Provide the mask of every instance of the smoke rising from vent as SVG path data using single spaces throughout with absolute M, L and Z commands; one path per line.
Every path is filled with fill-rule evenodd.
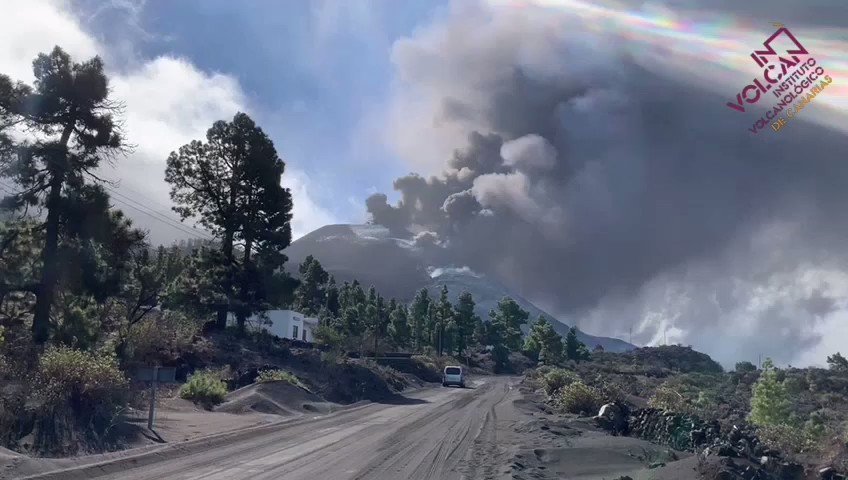
M 399 79 L 386 128 L 393 147 L 419 171 L 436 173 L 432 176 L 408 175 L 393 182 L 401 200 L 392 205 L 381 192 L 366 200 L 372 219 L 398 233 L 425 231 L 443 243 L 450 262 L 488 275 L 589 333 L 625 337 L 631 326 L 637 343 L 679 342 L 693 345 L 726 363 L 770 355 L 779 362 L 821 363 L 832 346 L 827 336 L 844 333 L 848 299 L 848 222 L 843 211 L 848 203 L 848 165 L 843 158 L 848 142 L 840 132 L 797 120 L 785 132 L 750 134 L 750 122 L 725 108 L 725 97 L 694 86 L 683 77 L 635 60 L 626 42 L 589 30 L 563 13 L 540 9 L 473 6 L 463 3 L 422 31 L 395 44 L 392 55 Z M 727 97 L 738 86 L 726 85 Z M 804 115 L 816 115 L 813 105 Z

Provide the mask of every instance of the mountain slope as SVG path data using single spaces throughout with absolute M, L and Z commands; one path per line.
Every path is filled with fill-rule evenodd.
M 446 258 L 443 248 L 428 242 L 397 238 L 384 227 L 371 225 L 329 225 L 318 229 L 293 242 L 286 252 L 289 258 L 288 270 L 293 271 L 309 254 L 318 259 L 326 269 L 336 277 L 337 282 L 357 280 L 366 287 L 373 285 L 384 295 L 409 302 L 420 288 L 427 287 L 432 297 L 437 297 L 443 285 L 447 285 L 453 302 L 464 289 L 471 292 L 477 305 L 475 312 L 487 321 L 489 311 L 495 308 L 499 300 L 506 296 L 513 297 L 530 315 L 530 321 L 534 322 L 541 314 L 552 320 L 556 331 L 562 335 L 566 334 L 569 327 L 560 320 L 538 308 L 530 302 L 484 275 L 462 268 L 441 267 Z M 578 331 L 578 337 L 591 348 L 599 344 L 606 350 L 618 352 L 633 349 L 633 345 L 618 339 L 591 335 Z
M 314 255 L 326 269 L 336 277 L 337 282 L 357 280 L 366 287 L 373 285 L 385 296 L 406 299 L 411 298 L 415 291 L 430 280 L 427 270 L 411 242 L 390 237 L 387 229 L 378 226 L 340 225 L 330 225 L 320 228 L 296 240 L 286 251 L 289 261 L 288 271 L 296 272 L 297 266 L 309 255 Z
M 450 300 L 455 303 L 460 293 L 467 290 L 472 294 L 476 304 L 475 311 L 482 319 L 488 320 L 490 311 L 496 308 L 499 301 L 506 296 L 513 298 L 525 311 L 529 312 L 528 324 L 524 331 L 542 315 L 551 321 L 555 331 L 564 337 L 568 332 L 569 326 L 537 307 L 525 298 L 510 292 L 506 288 L 484 276 L 462 268 L 437 268 L 431 272 L 431 282 L 426 286 L 433 297 L 437 297 L 443 285 L 448 286 Z M 621 352 L 630 350 L 634 348 L 631 344 L 615 338 L 594 336 L 578 330 L 578 339 L 591 349 L 598 345 L 602 345 L 605 351 Z

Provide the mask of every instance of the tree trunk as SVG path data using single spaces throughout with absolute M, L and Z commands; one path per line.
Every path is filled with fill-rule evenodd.
M 222 244 L 222 252 L 226 261 L 226 270 L 225 277 L 223 281 L 223 290 L 227 299 L 227 304 L 217 306 L 217 315 L 216 328 L 220 330 L 225 330 L 227 323 L 227 317 L 229 310 L 232 283 L 231 278 L 231 270 L 233 262 L 233 239 L 234 233 L 231 228 L 225 232 Z
M 247 279 L 244 275 L 241 281 L 240 290 L 239 307 L 237 313 L 237 321 L 239 332 L 244 332 L 247 316 L 247 309 L 245 308 L 245 304 L 248 294 L 248 284 Z M 246 238 L 245 245 L 245 250 L 243 258 L 242 267 L 243 271 L 247 273 L 251 260 L 250 258 L 252 246 L 252 238 Z
M 58 255 L 59 215 L 59 203 L 61 199 L 61 191 L 65 176 L 65 158 L 61 163 L 60 169 L 55 166 L 47 166 L 52 175 L 50 182 L 50 188 L 46 205 L 48 211 L 45 226 L 45 243 L 42 253 L 42 271 L 41 280 L 36 297 L 32 327 L 33 340 L 37 344 L 43 344 L 49 338 L 50 322 L 50 314 L 55 287 L 58 275 L 58 267 L 57 263 Z M 75 122 L 72 122 L 64 128 L 60 142 L 67 156 L 67 145 Z

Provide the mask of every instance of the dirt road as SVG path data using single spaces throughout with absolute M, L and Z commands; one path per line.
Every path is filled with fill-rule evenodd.
M 494 471 L 505 453 L 498 446 L 498 425 L 509 421 L 515 413 L 513 402 L 518 397 L 517 378 L 489 377 L 475 382 L 471 389 L 439 388 L 412 394 L 394 405 L 374 404 L 322 417 L 316 417 L 257 431 L 230 442 L 198 442 L 187 447 L 177 445 L 136 460 L 127 458 L 98 467 L 91 466 L 55 474 L 53 478 L 148 480 L 157 479 L 185 480 L 284 479 L 435 479 L 492 478 L 504 473 Z
M 61 460 L 33 459 L 0 469 L 0 480 L 25 478 L 29 474 L 53 469 L 53 473 L 30 478 L 72 480 L 135 480 L 336 479 L 495 479 L 534 480 L 563 478 L 587 480 L 609 480 L 626 474 L 635 479 L 656 479 L 669 480 L 698 478 L 693 469 L 697 458 L 634 438 L 607 435 L 592 425 L 590 418 L 558 415 L 549 411 L 539 394 L 521 386 L 519 377 L 492 377 L 477 379 L 469 389 L 443 388 L 427 389 L 398 398 L 394 404 L 368 404 L 322 416 L 304 416 L 297 419 L 196 440 L 100 456 L 101 463 L 93 464 L 93 457 Z

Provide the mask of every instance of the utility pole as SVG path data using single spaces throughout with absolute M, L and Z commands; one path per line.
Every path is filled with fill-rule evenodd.
M 441 357 L 442 355 L 442 345 L 443 327 L 440 321 L 438 328 L 438 356 Z
M 153 367 L 151 386 L 150 391 L 150 399 L 148 419 L 148 429 L 151 430 L 153 429 L 155 406 L 156 398 L 156 392 L 158 385 L 159 369 L 158 365 Z

